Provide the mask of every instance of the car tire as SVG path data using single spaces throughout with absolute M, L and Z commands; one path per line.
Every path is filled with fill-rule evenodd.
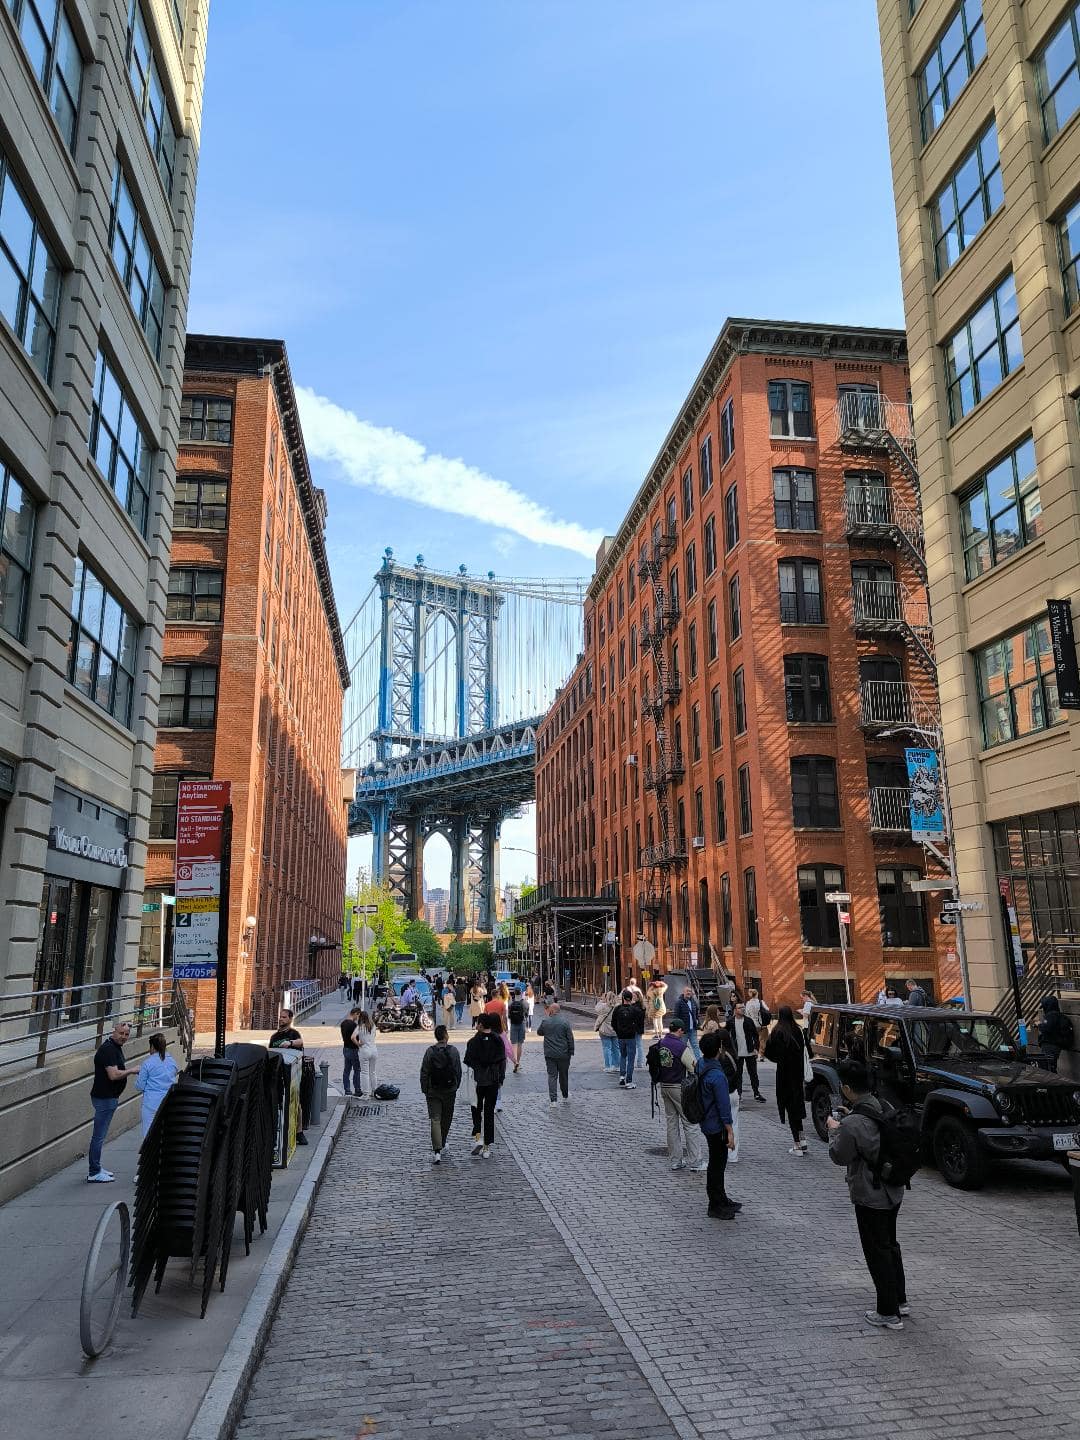
M 946 1183 L 956 1188 L 972 1190 L 982 1187 L 986 1180 L 987 1162 L 979 1147 L 977 1135 L 974 1129 L 953 1116 L 943 1116 L 936 1123 L 933 1133 L 933 1151 L 935 1163 Z
M 819 1081 L 814 1084 L 811 1090 L 810 1101 L 811 1116 L 814 1128 L 820 1140 L 827 1143 L 830 1137 L 826 1122 L 830 1115 L 833 1101 L 832 1092 L 827 1084 Z

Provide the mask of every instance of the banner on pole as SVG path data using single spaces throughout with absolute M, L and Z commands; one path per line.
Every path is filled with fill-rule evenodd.
M 909 801 L 912 838 L 918 841 L 943 839 L 946 832 L 941 787 L 940 757 L 934 750 L 919 748 L 906 748 L 905 753 L 909 785 Z
M 213 979 L 217 976 L 221 883 L 222 831 L 225 807 L 230 803 L 231 784 L 225 781 L 180 781 L 178 788 L 176 843 L 176 897 L 173 942 L 173 976 L 178 979 L 198 980 Z
M 1051 599 L 1047 601 L 1048 616 L 1052 648 L 1055 666 L 1059 707 L 1066 709 L 1080 709 L 1080 670 L 1070 600 Z

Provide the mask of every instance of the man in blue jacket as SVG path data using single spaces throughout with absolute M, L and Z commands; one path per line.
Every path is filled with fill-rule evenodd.
M 742 1208 L 741 1203 L 731 1200 L 725 1190 L 725 1176 L 728 1153 L 735 1145 L 728 1083 L 722 1066 L 717 1058 L 722 1044 L 721 1032 L 713 1031 L 701 1037 L 702 1060 L 697 1069 L 703 1114 L 701 1125 L 708 1147 L 708 1167 L 706 1175 L 706 1187 L 708 1199 L 708 1215 L 713 1218 L 730 1219 Z
M 675 1006 L 675 1014 L 681 1021 L 695 1060 L 700 1061 L 702 1057 L 697 1034 L 700 1022 L 700 1006 L 690 985 L 685 985 Z

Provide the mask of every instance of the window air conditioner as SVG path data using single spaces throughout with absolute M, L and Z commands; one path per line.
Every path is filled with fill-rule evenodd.
M 691 840 L 691 846 L 695 849 L 705 849 L 705 836 L 694 836 Z

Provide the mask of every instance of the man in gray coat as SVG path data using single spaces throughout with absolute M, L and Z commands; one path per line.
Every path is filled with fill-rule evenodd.
M 569 1103 L 568 1084 L 569 1065 L 575 1049 L 575 1041 L 572 1027 L 562 1015 L 558 1003 L 550 998 L 545 1005 L 545 1017 L 538 1027 L 537 1033 L 543 1040 L 544 1055 L 547 1072 L 550 1106 L 555 1107 L 559 1102 L 558 1093 L 561 1089 L 562 1104 Z
M 875 1172 L 880 1156 L 880 1129 L 875 1117 L 885 1113 L 879 1100 L 869 1092 L 869 1074 L 862 1061 L 848 1060 L 841 1063 L 838 1071 L 842 1089 L 852 1108 L 839 1119 L 833 1114 L 828 1121 L 830 1158 L 837 1164 L 846 1166 L 846 1177 L 866 1264 L 876 1289 L 877 1310 L 864 1312 L 871 1325 L 898 1331 L 903 1328 L 903 1316 L 910 1314 L 902 1256 L 896 1233 L 897 1219 L 905 1188 L 878 1179 Z

